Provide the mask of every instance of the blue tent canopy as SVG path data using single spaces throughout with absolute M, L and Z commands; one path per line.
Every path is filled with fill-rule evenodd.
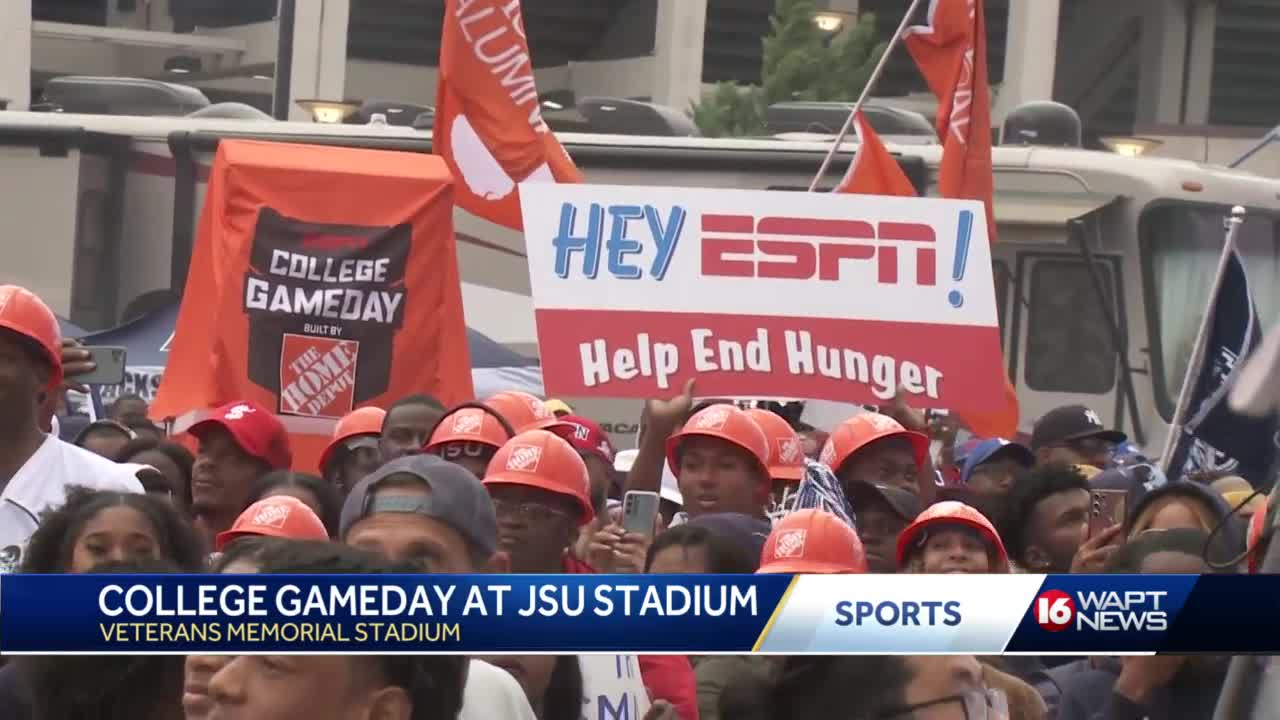
M 502 390 L 515 389 L 542 394 L 539 360 L 521 355 L 473 329 L 467 328 L 467 335 L 475 389 L 477 397 L 484 397 Z M 119 346 L 127 347 L 127 363 L 130 368 L 162 369 L 166 364 L 178 313 L 178 304 L 172 304 L 117 327 L 85 335 L 81 339 L 85 344 Z M 147 396 L 142 379 L 131 378 L 129 384 L 136 385 L 125 392 L 140 392 Z

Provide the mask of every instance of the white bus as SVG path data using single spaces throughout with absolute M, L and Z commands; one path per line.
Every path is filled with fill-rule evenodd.
M 1006 361 L 1022 403 L 1024 431 L 1041 413 L 1060 404 L 1083 403 L 1153 453 L 1162 447 L 1222 241 L 1222 219 L 1232 205 L 1244 205 L 1250 213 L 1240 240 L 1265 328 L 1278 317 L 1280 299 L 1280 180 L 1179 160 L 1139 158 L 1067 148 L 997 147 L 994 152 L 998 240 L 993 257 Z M 430 133 L 402 127 L 235 120 L 0 112 L 0 209 L 5 219 L 5 258 L 0 281 L 24 283 L 50 300 L 56 310 L 89 329 L 112 326 L 133 301 L 153 291 L 182 287 L 212 151 L 223 138 L 254 138 L 429 152 Z M 805 190 L 828 145 L 804 140 L 743 140 L 562 134 L 561 140 L 591 183 Z M 468 325 L 528 355 L 537 352 L 522 236 L 458 212 L 458 244 Z M 639 404 L 583 402 L 584 411 L 602 420 L 622 447 L 631 446 Z M 918 184 L 933 190 L 940 146 L 890 143 Z M 857 147 L 844 146 L 827 182 L 832 185 Z M 1132 383 L 1133 408 L 1122 389 Z

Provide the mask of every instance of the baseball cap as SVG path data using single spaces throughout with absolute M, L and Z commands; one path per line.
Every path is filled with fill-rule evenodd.
M 1031 451 L 1037 451 L 1042 448 L 1091 437 L 1095 437 L 1118 444 L 1125 442 L 1128 438 L 1122 431 L 1106 429 L 1098 415 L 1090 409 L 1082 405 L 1068 405 L 1049 411 L 1034 424 L 1031 441 Z
M 584 417 L 572 415 L 564 415 L 559 419 L 570 426 L 569 431 L 564 437 L 573 447 L 581 453 L 593 455 L 604 461 L 610 467 L 614 466 L 616 451 L 608 436 L 596 422 Z
M 704 527 L 709 531 L 730 541 L 736 546 L 743 548 L 749 553 L 753 563 L 758 563 L 766 540 L 772 529 L 771 523 L 765 519 L 737 513 L 711 513 L 689 518 L 687 525 Z
M 967 483 L 975 469 L 982 464 L 1004 458 L 1009 458 L 1014 460 L 1024 467 L 1029 468 L 1035 464 L 1035 456 L 1029 449 L 1022 445 L 1000 438 L 990 438 L 982 441 L 967 454 L 961 470 L 961 483 Z
M 869 483 L 861 481 L 855 481 L 848 484 L 848 498 L 856 516 L 858 509 L 877 502 L 885 504 L 901 519 L 907 522 L 914 520 L 923 509 L 920 499 L 914 494 L 903 489 L 886 485 Z
M 406 456 L 390 461 L 355 485 L 344 504 L 340 521 L 340 538 L 345 538 L 353 525 L 372 514 L 384 512 L 414 513 L 440 521 L 460 533 L 469 545 L 486 554 L 492 554 L 497 547 L 497 520 L 488 493 L 477 477 L 468 470 L 434 455 L 425 454 Z M 404 474 L 420 479 L 430 492 L 423 498 L 376 498 L 379 487 L 389 476 Z
M 208 418 L 192 425 L 187 432 L 199 439 L 202 434 L 215 427 L 221 427 L 231 434 L 234 441 L 246 454 L 264 461 L 274 469 L 289 469 L 292 463 L 292 453 L 288 434 L 283 424 L 272 412 L 251 401 L 233 401 L 215 409 Z
M 574 414 L 573 408 L 562 400 L 553 398 L 544 401 L 544 405 L 547 410 L 558 416 Z

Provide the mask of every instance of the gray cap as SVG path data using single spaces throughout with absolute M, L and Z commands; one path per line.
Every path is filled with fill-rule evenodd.
M 458 531 L 472 548 L 484 554 L 493 554 L 497 545 L 497 521 L 490 497 L 478 478 L 468 470 L 434 455 L 425 454 L 406 456 L 388 462 L 356 484 L 345 501 L 340 518 L 340 537 L 344 539 L 353 525 L 372 514 L 384 512 L 416 513 L 442 522 Z M 377 498 L 379 485 L 391 475 L 406 474 L 420 479 L 430 492 L 425 498 Z

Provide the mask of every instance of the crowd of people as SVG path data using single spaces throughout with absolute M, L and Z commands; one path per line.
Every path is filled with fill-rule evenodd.
M 646 402 L 637 449 L 620 454 L 598 424 L 563 403 L 513 391 L 447 408 L 426 394 L 403 397 L 385 408 L 363 407 L 341 419 L 314 475 L 294 468 L 289 435 L 271 409 L 232 399 L 178 437 L 166 437 L 139 396 L 117 398 L 106 421 L 57 416 L 60 389 L 90 368 L 84 351 L 59 336 L 55 317 L 38 297 L 20 287 L 0 286 L 0 545 L 5 573 L 171 572 L 250 573 L 1228 573 L 1256 571 L 1266 507 L 1245 479 L 1229 476 L 1167 478 L 1085 406 L 1061 407 L 1037 419 L 1029 439 L 975 438 L 959 442 L 955 423 L 935 421 L 899 402 L 855 415 L 824 433 L 767 409 L 696 397 L 692 380 L 678 396 Z M 591 656 L 258 656 L 21 657 L 0 667 L 0 717 L 39 720 L 205 718 L 560 720 L 634 717 L 594 703 L 600 678 Z M 652 703 L 642 720 L 770 718 L 1107 719 L 1211 717 L 1227 658 L 1168 656 L 1114 658 L 659 656 L 618 656 L 638 669 L 635 688 Z M 662 500 L 652 528 L 624 528 L 620 509 L 628 491 L 656 492 Z M 1098 522 L 1098 490 L 1123 491 L 1123 514 Z

